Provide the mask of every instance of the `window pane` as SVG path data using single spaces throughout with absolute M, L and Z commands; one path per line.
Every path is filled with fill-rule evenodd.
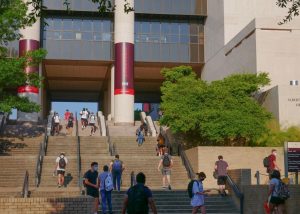
M 73 21 L 71 19 L 67 19 L 63 21 L 63 30 L 72 30 L 73 28 Z
M 53 29 L 56 30 L 61 30 L 62 28 L 62 20 L 58 19 L 54 19 L 53 22 Z
M 103 32 L 107 32 L 110 33 L 111 31 L 111 22 L 109 21 L 103 21 Z
M 83 20 L 82 25 L 82 29 L 81 27 L 82 31 L 92 31 L 92 21 L 88 20 Z
M 151 29 L 151 33 L 158 34 L 160 33 L 160 23 L 158 22 L 153 22 L 152 25 Z
M 82 40 L 93 40 L 92 33 L 90 32 L 82 32 Z
M 62 32 L 62 39 L 66 39 L 70 40 L 71 39 L 75 39 L 75 34 L 72 32 Z
M 76 31 L 80 31 L 81 29 L 81 24 L 82 20 L 77 20 L 79 19 L 73 21 L 73 29 Z
M 144 33 L 150 33 L 150 23 L 148 22 L 141 22 L 141 32 Z

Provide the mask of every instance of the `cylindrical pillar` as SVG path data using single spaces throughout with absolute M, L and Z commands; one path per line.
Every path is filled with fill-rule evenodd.
M 114 120 L 114 116 L 115 112 L 114 111 L 115 107 L 114 109 L 114 89 L 115 89 L 114 87 L 115 83 L 114 85 L 115 77 L 115 69 L 114 64 L 111 68 L 111 73 L 110 88 L 110 93 L 111 91 L 110 96 L 111 94 L 110 102 L 111 100 L 110 107 L 111 107 L 110 112 L 112 120 Z
M 27 53 L 25 52 L 36 50 L 40 48 L 40 19 L 41 18 L 37 17 L 37 21 L 31 26 L 24 29 L 20 29 L 20 33 L 24 36 L 19 40 L 19 57 L 23 56 Z M 40 104 L 41 102 L 41 98 L 39 94 L 39 89 L 36 87 L 28 85 L 25 85 L 18 88 L 18 95 L 21 97 L 28 97 L 30 101 Z M 18 111 L 17 116 L 17 120 L 20 121 L 30 121 L 37 122 L 38 120 L 38 114 L 37 112 L 31 113 L 27 113 Z M 24 71 L 27 74 L 35 72 L 35 73 L 39 74 L 39 71 L 41 66 L 27 66 Z M 30 4 L 28 7 L 28 13 L 32 13 L 33 8 Z M 29 0 L 23 0 L 25 2 Z
M 115 32 L 114 36 L 115 48 L 115 68 L 114 101 L 115 99 L 114 108 L 114 119 L 115 125 L 119 125 L 134 124 L 134 85 L 133 81 L 134 77 L 134 11 L 127 13 L 124 9 L 124 0 L 115 0 L 115 13 L 114 20 Z M 127 0 L 131 8 L 134 6 L 134 0 Z

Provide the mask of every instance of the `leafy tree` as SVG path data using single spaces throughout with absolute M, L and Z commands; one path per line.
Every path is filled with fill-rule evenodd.
M 39 106 L 24 97 L 18 97 L 16 93 L 16 88 L 25 85 L 29 85 L 39 87 L 41 86 L 41 78 L 36 74 L 32 74 L 26 75 L 23 69 L 27 66 L 31 66 L 39 64 L 46 54 L 46 50 L 40 50 L 29 52 L 24 56 L 19 58 L 8 58 L 6 55 L 6 45 L 11 41 L 18 40 L 21 36 L 18 30 L 25 27 L 33 24 L 35 15 L 31 14 L 26 15 L 28 4 L 23 3 L 22 0 L 2 0 L 0 3 L 0 111 L 5 112 L 10 112 L 12 107 L 25 112 L 39 111 Z
M 288 22 L 292 20 L 294 16 L 299 16 L 299 14 L 300 0 L 277 0 L 276 3 L 279 7 L 284 8 L 288 8 L 288 12 L 287 14 L 279 24 L 283 24 Z
M 254 142 L 267 131 L 266 123 L 271 119 L 272 115 L 262 107 L 254 100 L 252 95 L 261 87 L 267 85 L 270 81 L 266 73 L 256 74 L 240 74 L 232 75 L 224 79 L 208 83 L 199 79 L 191 67 L 181 66 L 162 70 L 162 75 L 166 78 L 161 88 L 162 94 L 162 102 L 161 106 L 164 112 L 161 123 L 170 127 L 172 131 L 193 138 L 199 143 L 206 145 L 249 145 Z

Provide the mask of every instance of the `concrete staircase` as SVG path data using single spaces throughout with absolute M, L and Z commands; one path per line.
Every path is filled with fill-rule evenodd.
M 173 214 L 174 213 L 186 214 L 190 214 L 192 209 L 190 205 L 190 200 L 188 196 L 186 191 L 152 191 L 154 200 L 159 213 Z M 230 198 L 224 198 L 218 195 L 211 195 L 207 197 L 205 202 L 207 213 L 212 214 L 239 214 L 239 213 L 235 206 Z M 113 213 L 121 213 L 122 205 L 124 198 L 125 192 L 113 192 L 112 197 Z M 103 213 L 100 211 L 99 209 L 99 213 Z

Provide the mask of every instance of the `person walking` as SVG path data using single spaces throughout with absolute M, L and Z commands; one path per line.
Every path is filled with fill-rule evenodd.
M 157 214 L 157 211 L 155 203 L 153 199 L 151 190 L 146 186 L 145 187 L 146 177 L 143 172 L 141 172 L 136 175 L 136 180 L 137 184 L 129 188 L 127 192 L 123 203 L 122 214 L 126 214 L 126 209 L 128 214 L 148 214 L 149 212 L 149 204 L 150 206 L 153 214 Z
M 85 129 L 88 123 L 88 110 L 87 112 L 86 108 L 83 108 L 81 112 L 80 111 L 81 118 L 81 122 L 82 130 Z
M 270 176 L 274 170 L 276 170 L 281 171 L 276 161 L 277 154 L 277 150 L 276 149 L 272 149 L 271 152 L 272 153 L 268 156 L 269 166 L 267 168 L 267 174 L 268 172 Z
M 165 140 L 162 134 L 160 133 L 157 139 L 157 143 L 158 141 L 157 146 L 158 152 L 158 156 L 162 156 L 164 153 L 165 144 Z
M 115 160 L 113 160 L 110 164 L 110 171 L 111 171 L 113 176 L 113 180 L 114 190 L 118 190 L 120 193 L 121 180 L 122 174 L 125 169 L 125 166 L 121 160 L 119 159 L 119 155 L 115 155 Z
M 206 176 L 204 172 L 199 172 L 201 173 L 196 173 L 198 176 L 198 180 L 193 182 L 192 193 L 193 195 L 191 201 L 191 206 L 193 207 L 192 214 L 196 214 L 200 208 L 201 211 L 201 214 L 206 214 L 205 200 L 205 196 L 207 192 L 210 192 L 210 190 L 204 190 L 203 183 L 204 179 L 205 181 Z
M 73 113 L 70 113 L 69 118 L 68 116 L 67 125 L 66 127 L 67 133 L 65 134 L 70 135 L 71 135 L 73 130 L 73 124 L 74 120 Z
M 280 188 L 281 182 L 282 182 L 280 178 L 281 176 L 279 171 L 277 170 L 273 170 L 270 176 L 269 191 L 268 191 L 269 205 L 270 213 L 274 213 L 273 212 L 275 209 L 276 206 L 277 210 L 276 214 L 284 214 L 285 212 L 285 200 L 279 197 Z
M 60 118 L 58 113 L 56 111 L 54 114 L 53 120 L 54 118 L 54 126 L 55 134 L 58 135 L 59 135 L 60 129 Z
M 67 164 L 68 164 L 68 159 L 65 157 L 65 153 L 63 152 L 61 152 L 59 156 L 56 159 L 55 170 L 58 177 L 58 188 L 62 187 L 64 184 L 65 173 Z
M 143 128 L 142 125 L 136 130 L 136 135 L 137 137 L 136 141 L 138 142 L 138 146 L 141 146 L 145 140 L 143 132 Z
M 215 169 L 217 173 L 218 177 L 217 178 L 217 183 L 219 186 L 219 192 L 222 196 L 226 196 L 227 195 L 225 190 L 225 186 L 227 178 L 228 163 L 227 162 L 223 160 L 223 156 L 221 155 L 218 156 L 218 161 L 215 162 Z
M 69 117 L 71 113 L 70 113 L 68 109 L 67 108 L 64 114 L 64 119 L 67 123 L 69 118 Z
M 99 198 L 99 194 L 98 187 L 99 189 L 98 171 L 98 164 L 97 162 L 93 162 L 91 163 L 91 167 L 84 175 L 84 183 L 86 187 L 87 195 L 88 195 L 94 198 L 94 203 L 92 208 L 92 212 L 93 214 L 97 214 L 98 210 Z
M 103 172 L 98 176 L 100 187 L 99 187 L 101 198 L 102 209 L 102 213 L 105 214 L 106 212 L 106 208 L 108 205 L 109 211 L 109 213 L 112 214 L 112 201 L 111 194 L 113 189 L 113 185 L 112 176 L 110 172 L 109 174 L 109 168 L 106 164 L 103 168 Z
M 167 189 L 171 190 L 171 180 L 170 175 L 171 177 L 171 170 L 173 166 L 173 161 L 171 155 L 168 154 L 168 148 L 164 148 L 164 155 L 161 156 L 161 159 L 158 165 L 158 171 L 161 171 L 163 178 L 162 177 L 163 187 L 161 188 L 169 188 Z M 166 181 L 168 182 L 168 186 L 166 186 Z M 162 169 L 159 168 L 163 167 L 162 168 Z
M 89 117 L 89 124 L 91 127 L 91 129 L 90 136 L 94 135 L 96 131 L 96 115 L 92 112 Z

